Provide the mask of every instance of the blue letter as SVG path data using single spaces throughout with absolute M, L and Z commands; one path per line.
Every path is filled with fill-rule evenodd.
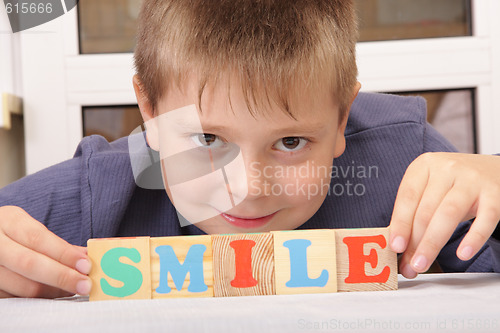
M 322 270 L 320 277 L 314 279 L 308 278 L 307 265 L 307 247 L 311 245 L 311 241 L 304 239 L 294 239 L 283 242 L 283 245 L 289 249 L 290 257 L 290 279 L 286 284 L 287 287 L 323 287 L 327 284 L 329 275 L 327 270 Z
M 123 282 L 124 286 L 117 288 L 111 286 L 103 277 L 100 281 L 102 291 L 107 295 L 118 297 L 124 297 L 132 295 L 140 289 L 143 281 L 143 277 L 141 271 L 134 266 L 122 263 L 118 260 L 122 257 L 126 257 L 136 263 L 140 263 L 141 257 L 139 251 L 134 248 L 128 248 L 120 247 L 111 249 L 104 254 L 101 259 L 101 266 L 103 273 L 112 278 Z
M 160 279 L 159 286 L 156 290 L 157 293 L 165 294 L 170 292 L 172 290 L 168 285 L 168 273 L 169 270 L 177 290 L 180 291 L 182 288 L 188 272 L 190 272 L 190 283 L 187 290 L 190 292 L 203 292 L 209 289 L 208 288 L 204 281 L 203 266 L 203 255 L 206 250 L 206 246 L 201 244 L 195 244 L 190 247 L 183 264 L 180 263 L 175 254 L 172 246 L 166 245 L 158 246 L 155 250 L 158 254 L 160 258 Z

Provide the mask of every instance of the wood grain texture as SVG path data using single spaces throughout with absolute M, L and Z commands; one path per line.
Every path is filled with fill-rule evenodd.
M 151 276 L 152 298 L 191 297 L 213 297 L 213 269 L 211 236 L 207 235 L 201 236 L 183 236 L 165 237 L 151 238 L 150 244 L 151 252 Z M 186 257 L 192 246 L 197 244 L 201 244 L 207 247 L 203 254 L 203 280 L 208 289 L 203 292 L 191 292 L 187 290 L 190 283 L 190 271 L 186 276 L 181 290 L 177 289 L 170 272 L 168 274 L 168 285 L 172 290 L 168 293 L 159 293 L 156 291 L 160 283 L 160 256 L 156 251 L 157 247 L 166 245 L 172 247 L 180 264 L 186 264 Z
M 92 264 L 92 268 L 89 276 L 92 281 L 92 288 L 89 297 L 90 301 L 100 300 L 121 299 L 151 299 L 151 293 L 150 263 L 149 242 L 149 237 L 132 237 L 128 238 L 117 238 L 95 239 L 90 239 L 87 243 L 88 256 Z M 110 250 L 116 248 L 137 249 L 140 255 L 140 261 L 136 263 L 126 257 L 121 257 L 118 262 L 132 266 L 139 270 L 142 274 L 142 283 L 139 289 L 134 293 L 128 296 L 122 297 L 111 296 L 104 293 L 101 284 L 103 279 L 107 281 L 112 288 L 120 288 L 124 286 L 123 282 L 109 277 L 103 271 L 101 264 L 102 257 Z
M 275 289 L 274 278 L 275 280 L 273 237 L 271 233 L 262 233 L 258 234 L 213 235 L 212 239 L 214 278 L 214 297 L 239 296 L 266 295 L 275 295 Z M 234 287 L 230 284 L 236 277 L 235 251 L 230 244 L 235 240 L 253 240 L 255 243 L 251 250 L 251 269 L 253 278 L 257 281 L 256 286 L 242 288 Z
M 315 230 L 304 230 L 282 231 L 271 232 L 274 236 L 274 248 L 276 283 L 276 294 L 296 294 L 337 292 L 336 252 L 335 237 L 335 231 L 331 229 L 317 229 Z M 285 241 L 301 239 L 309 240 L 312 243 L 306 248 L 307 268 L 305 273 L 309 279 L 318 279 L 324 270 L 328 275 L 327 283 L 323 286 L 288 287 L 286 284 L 291 280 L 291 260 L 296 259 L 291 256 L 289 247 L 284 246 Z
M 338 291 L 367 291 L 394 290 L 398 288 L 397 273 L 397 254 L 390 249 L 388 242 L 389 236 L 389 232 L 388 228 L 363 228 L 359 229 L 335 229 L 337 249 L 337 279 Z M 355 271 L 354 267 L 360 267 L 362 264 L 365 275 L 370 279 L 380 279 L 375 276 L 384 277 L 384 270 L 390 269 L 386 282 L 372 282 L 354 283 L 352 282 Z M 362 253 L 358 250 L 356 255 L 355 246 L 345 238 L 358 237 L 366 237 L 364 236 L 372 237 L 364 239 L 368 241 L 361 247 Z M 349 261 L 358 258 L 357 266 L 355 262 Z M 348 245 L 346 241 L 351 244 L 351 254 Z M 383 237 L 382 246 L 380 237 Z M 374 262 L 375 267 L 371 267 Z

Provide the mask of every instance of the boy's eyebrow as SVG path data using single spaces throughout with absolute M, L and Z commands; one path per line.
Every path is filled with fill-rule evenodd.
M 280 128 L 273 130 L 273 134 L 280 134 L 284 136 L 290 136 L 295 134 L 308 135 L 312 135 L 317 134 L 323 131 L 327 128 L 326 124 L 322 123 L 317 123 L 313 124 L 298 124 L 294 126 L 291 126 Z M 226 126 L 211 124 L 202 124 L 203 131 L 208 132 L 227 132 L 235 129 Z
M 317 134 L 325 129 L 328 126 L 324 123 L 317 123 L 313 124 L 298 124 L 295 126 L 291 126 L 283 128 L 278 129 L 276 132 L 283 133 L 294 133 L 307 134 L 311 135 L 313 134 Z
M 180 118 L 176 119 L 176 125 L 184 130 L 191 131 L 196 131 L 203 130 L 203 132 L 227 132 L 235 130 L 227 126 L 216 124 L 212 124 L 200 121 L 202 119 L 192 119 L 188 117 L 186 118 Z M 294 134 L 311 135 L 317 134 L 328 128 L 327 124 L 318 122 L 316 123 L 306 123 L 306 124 L 297 122 L 297 124 L 281 128 L 278 128 L 273 131 L 276 134 L 281 134 L 284 136 L 288 135 L 289 136 Z M 200 122 L 202 127 L 200 129 Z
M 189 130 L 193 131 L 196 130 L 200 130 L 200 119 L 198 118 L 194 119 L 189 117 L 182 117 L 184 118 L 179 118 L 175 119 L 175 125 L 182 128 L 184 130 Z
M 193 119 L 184 118 L 180 118 L 176 120 L 176 125 L 184 130 L 192 131 L 196 131 L 203 130 L 204 132 L 215 131 L 226 131 L 230 128 L 224 126 L 207 124 L 209 125 L 202 124 L 200 119 L 195 120 Z M 200 128 L 200 124 L 201 122 L 201 126 Z

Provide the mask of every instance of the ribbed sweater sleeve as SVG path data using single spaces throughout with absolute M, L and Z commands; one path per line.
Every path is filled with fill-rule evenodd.
M 47 228 L 72 244 L 84 245 L 81 241 L 80 234 L 82 218 L 81 202 L 80 169 L 82 161 L 82 157 L 77 157 L 59 165 L 56 169 L 54 167 L 43 170 L 35 174 L 26 177 L 5 187 L 0 190 L 0 206 L 11 205 L 17 206 L 22 208 L 34 218 L 47 226 Z
M 48 229 L 72 244 L 84 246 L 89 238 L 112 236 L 116 234 L 121 216 L 124 214 L 129 199 L 135 186 L 129 165 L 128 151 L 123 148 L 123 140 L 110 144 L 103 137 L 93 136 L 82 139 L 77 149 L 75 156 L 71 159 L 28 176 L 1 189 L 0 190 L 0 206 L 11 205 L 17 206 L 22 208 L 35 219 L 47 226 Z

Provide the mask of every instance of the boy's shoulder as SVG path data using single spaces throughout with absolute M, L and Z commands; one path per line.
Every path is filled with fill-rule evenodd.
M 149 147 L 144 132 L 134 132 L 128 136 L 109 142 L 103 137 L 98 135 L 93 135 L 83 138 L 78 147 L 74 157 L 82 160 L 84 174 L 93 175 L 109 175 L 109 177 L 119 177 L 121 182 L 125 181 L 128 184 L 134 184 L 145 189 L 164 189 L 161 174 L 159 153 Z
M 79 144 L 73 157 L 80 157 L 95 158 L 97 157 L 104 158 L 107 156 L 119 156 L 123 154 L 123 157 L 128 157 L 128 143 L 127 136 L 111 142 L 99 135 L 89 135 L 91 136 L 84 137 Z
M 382 127 L 405 124 L 413 123 L 417 125 L 425 125 L 426 121 L 426 102 L 424 98 L 420 97 L 406 97 L 394 95 L 377 93 L 359 93 L 351 108 L 345 134 L 352 135 L 364 131 Z

